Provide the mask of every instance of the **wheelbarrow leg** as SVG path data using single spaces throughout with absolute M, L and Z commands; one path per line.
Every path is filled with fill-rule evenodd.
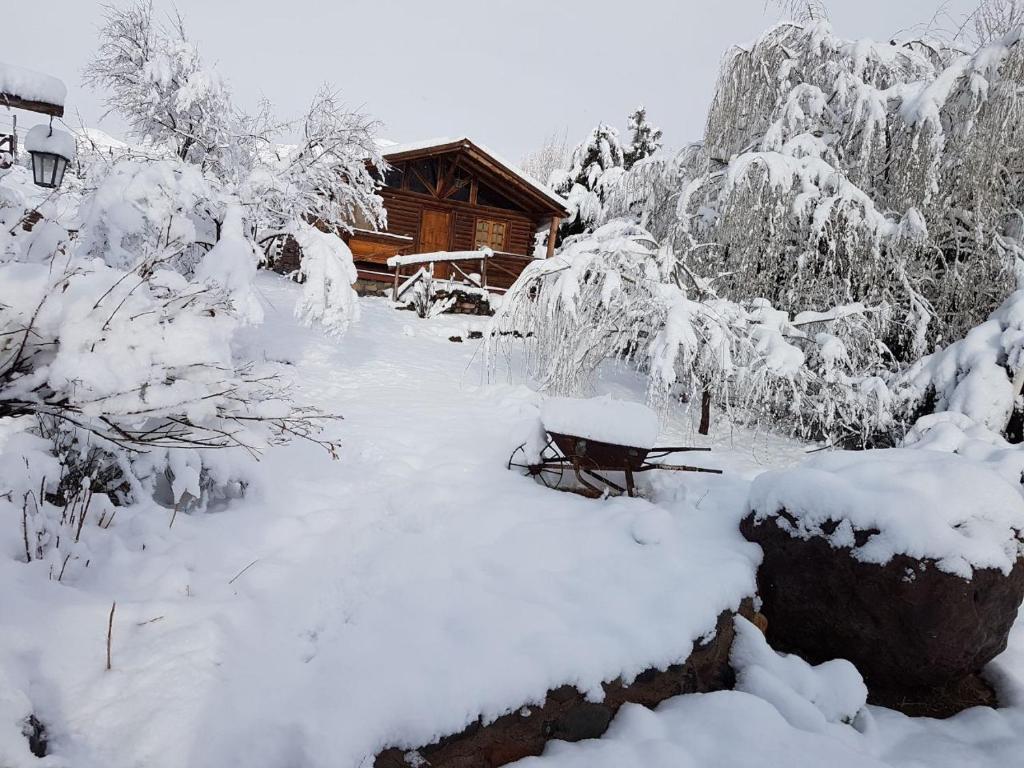
M 636 493 L 633 472 L 632 468 L 627 466 L 625 469 L 625 477 L 628 497 L 635 497 Z

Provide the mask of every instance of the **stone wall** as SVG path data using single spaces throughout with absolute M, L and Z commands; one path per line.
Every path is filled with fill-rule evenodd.
M 686 661 L 662 671 L 651 669 L 641 674 L 628 687 L 619 681 L 604 685 L 604 699 L 601 703 L 588 702 L 583 694 L 570 685 L 549 691 L 542 706 L 526 706 L 485 725 L 478 721 L 460 733 L 413 751 L 412 762 L 422 768 L 495 768 L 529 756 L 541 754 L 547 741 L 554 739 L 573 741 L 600 737 L 607 729 L 614 715 L 623 704 L 634 703 L 652 707 L 671 697 L 686 693 L 706 692 L 730 688 L 734 682 L 734 675 L 729 665 L 729 656 L 734 636 L 733 612 L 723 612 L 718 619 L 715 637 L 707 643 L 696 647 Z M 404 749 L 388 749 L 376 756 L 374 768 L 408 768 L 410 762 Z M 738 613 L 753 620 L 754 614 L 751 601 L 746 600 Z
M 435 294 L 435 300 L 442 301 L 454 295 L 455 303 L 446 313 L 451 314 L 462 314 L 484 316 L 489 316 L 495 314 L 490 305 L 489 296 L 456 289 L 452 291 L 438 290 Z

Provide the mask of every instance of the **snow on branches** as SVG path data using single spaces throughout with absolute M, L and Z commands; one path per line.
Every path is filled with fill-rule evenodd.
M 961 414 L 973 423 L 991 432 L 1012 438 L 1016 442 L 1024 441 L 1024 400 L 1024 290 L 1017 290 L 985 321 L 969 331 L 964 338 L 935 353 L 921 359 L 898 377 L 895 390 L 908 419 L 941 412 Z
M 517 334 L 525 338 L 529 373 L 544 388 L 558 394 L 575 394 L 587 391 L 598 365 L 608 358 L 634 358 L 664 313 L 659 295 L 660 285 L 656 260 L 657 245 L 647 232 L 634 225 L 619 221 L 603 226 L 593 233 L 569 238 L 555 257 L 530 263 L 504 297 L 487 334 L 488 357 L 493 365 L 500 348 Z
M 748 48 L 736 48 L 725 58 L 704 141 L 709 167 L 679 197 L 680 228 L 674 241 L 699 272 L 722 275 L 721 291 L 730 297 L 749 296 L 751 290 L 794 312 L 856 300 L 888 308 L 894 322 L 888 340 L 902 361 L 914 360 L 940 340 L 960 337 L 1002 301 L 1020 258 L 1021 206 L 1024 193 L 1020 168 L 1023 59 L 1018 30 L 968 56 L 953 47 L 919 41 L 885 44 L 837 39 L 825 21 L 779 24 Z
M 205 167 L 224 166 L 240 148 L 239 116 L 234 107 L 229 89 L 217 74 L 205 66 L 195 44 L 189 39 L 180 15 L 172 16 L 165 25 L 155 20 L 151 2 L 138 2 L 123 8 L 108 7 L 104 24 L 100 31 L 101 43 L 96 55 L 85 69 L 84 79 L 87 84 L 106 90 L 108 112 L 115 112 L 127 120 L 131 132 L 136 138 L 167 146 L 179 159 Z
M 236 108 L 229 89 L 214 70 L 207 68 L 186 32 L 182 18 L 175 16 L 167 24 L 156 21 L 150 2 L 138 2 L 123 9 L 109 8 L 99 50 L 85 73 L 88 84 L 108 90 L 107 107 L 127 120 L 132 134 L 153 152 L 133 169 L 119 162 L 111 173 L 122 178 L 121 187 L 106 186 L 116 209 L 120 195 L 137 202 L 135 216 L 150 216 L 154 226 L 166 226 L 165 249 L 185 245 L 177 266 L 188 273 L 224 233 L 229 209 L 241 215 L 231 226 L 237 237 L 253 241 L 264 252 L 276 239 L 296 235 L 313 223 L 325 232 L 340 233 L 357 226 L 378 228 L 387 221 L 373 172 L 387 169 L 374 138 L 378 123 L 344 107 L 335 91 L 322 86 L 298 126 L 276 120 L 265 102 L 253 116 Z M 351 282 L 339 282 L 340 276 L 354 274 L 350 252 L 339 243 L 332 248 L 333 265 L 325 262 L 320 248 L 315 262 L 301 267 L 306 279 L 332 280 L 331 285 L 307 286 L 307 298 L 314 292 L 330 303 L 314 313 L 299 309 L 306 317 L 329 318 L 332 332 L 340 331 L 354 315 Z M 95 217 L 97 231 L 89 234 L 108 263 L 132 264 L 132 243 L 120 244 L 116 230 L 124 223 Z M 292 126 L 301 131 L 301 142 L 285 147 L 275 143 L 276 136 Z M 108 202 L 97 197 L 93 203 L 104 207 Z M 248 250 L 238 241 L 235 254 Z
M 548 181 L 548 186 L 565 198 L 569 205 L 570 214 L 563 222 L 559 232 L 562 238 L 594 230 L 603 220 L 605 203 L 611 195 L 624 172 L 625 154 L 616 128 L 601 122 L 573 151 L 568 168 L 555 170 Z
M 625 359 L 649 374 L 649 398 L 656 403 L 712 399 L 739 421 L 768 421 L 799 436 L 862 444 L 891 427 L 891 397 L 883 376 L 889 353 L 878 339 L 878 314 L 858 303 L 792 316 L 762 299 L 737 302 L 715 296 L 700 277 L 690 274 L 691 286 L 677 280 L 673 256 L 639 226 L 616 220 L 589 234 L 568 239 L 555 258 L 531 264 L 508 292 L 487 335 L 487 354 L 492 364 L 511 338 L 523 338 L 528 372 L 541 387 L 557 394 L 587 395 L 604 360 Z

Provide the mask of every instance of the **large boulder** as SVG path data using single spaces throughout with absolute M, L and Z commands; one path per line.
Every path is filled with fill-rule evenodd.
M 853 661 L 863 676 L 875 702 L 942 717 L 972 703 L 991 703 L 988 689 L 972 677 L 1003 649 L 1024 595 L 1024 502 L 1018 490 L 985 467 L 957 455 L 923 450 L 890 450 L 826 453 L 795 469 L 765 473 L 752 484 L 748 514 L 740 526 L 745 537 L 763 546 L 764 560 L 758 572 L 758 589 L 768 621 L 768 638 L 776 649 L 796 653 L 815 664 L 839 657 Z

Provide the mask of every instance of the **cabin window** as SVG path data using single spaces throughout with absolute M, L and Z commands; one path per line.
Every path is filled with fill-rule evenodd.
M 391 166 L 385 173 L 383 179 L 384 186 L 396 189 L 400 189 L 402 185 L 403 171 L 402 166 Z
M 478 184 L 477 199 L 477 204 L 485 206 L 515 210 L 520 207 L 498 192 L 484 184 Z
M 462 170 L 457 168 L 452 171 L 449 185 L 445 192 L 445 197 L 450 200 L 462 202 L 470 202 L 471 177 Z
M 438 166 L 436 160 L 423 160 L 410 163 L 409 188 L 413 191 L 428 194 L 435 194 L 438 186 Z
M 475 248 L 479 248 L 488 247 L 496 251 L 504 251 L 507 228 L 507 223 L 505 222 L 482 219 L 477 219 L 476 224 Z

